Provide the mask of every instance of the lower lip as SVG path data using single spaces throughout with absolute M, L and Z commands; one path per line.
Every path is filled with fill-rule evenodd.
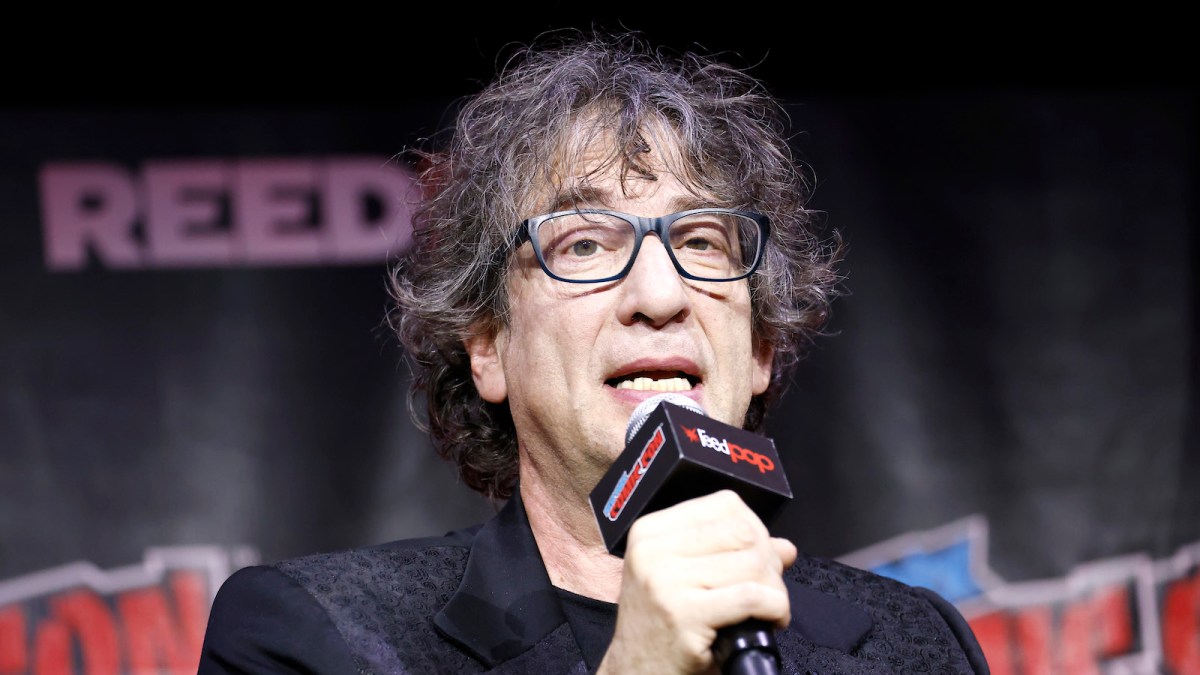
M 682 395 L 692 399 L 700 406 L 703 389 L 703 384 L 698 384 L 689 390 L 667 392 L 652 390 L 621 389 L 607 385 L 604 385 L 617 400 L 630 404 L 631 409 L 642 402 L 654 396 L 665 393 L 672 393 Z

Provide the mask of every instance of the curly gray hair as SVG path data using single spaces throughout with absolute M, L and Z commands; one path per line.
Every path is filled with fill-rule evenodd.
M 506 278 L 514 229 L 534 212 L 540 195 L 563 180 L 563 166 L 577 163 L 599 138 L 611 153 L 593 173 L 617 166 L 622 176 L 654 177 L 644 162 L 649 143 L 674 149 L 672 170 L 690 189 L 717 205 L 754 210 L 769 216 L 773 229 L 762 264 L 750 281 L 754 335 L 775 349 L 771 386 L 753 400 L 743 425 L 752 430 L 762 427 L 767 406 L 783 389 L 786 376 L 802 355 L 802 348 L 825 324 L 836 283 L 841 243 L 836 231 L 826 240 L 817 235 L 817 214 L 806 206 L 812 185 L 784 135 L 786 112 L 757 79 L 714 58 L 693 53 L 675 54 L 652 47 L 636 34 L 606 35 L 576 33 L 536 48 L 524 47 L 489 86 L 461 106 L 447 148 L 438 152 L 417 151 L 423 199 L 414 216 L 414 248 L 390 273 L 390 288 L 395 304 L 388 318 L 414 368 L 408 402 L 417 424 L 428 431 L 440 455 L 456 464 L 464 483 L 491 499 L 508 498 L 517 480 L 517 438 L 507 404 L 489 404 L 480 398 L 473 383 L 463 338 L 503 326 L 507 309 Z M 417 414 L 424 395 L 426 419 Z

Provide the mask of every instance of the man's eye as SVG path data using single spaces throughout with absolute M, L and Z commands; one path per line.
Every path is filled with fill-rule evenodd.
M 571 244 L 569 251 L 574 255 L 580 257 L 586 257 L 595 254 L 598 250 L 598 244 L 593 240 L 581 240 Z

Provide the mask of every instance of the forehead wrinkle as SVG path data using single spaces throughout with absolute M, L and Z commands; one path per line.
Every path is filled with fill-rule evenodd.
M 612 191 L 584 181 L 577 181 L 574 185 L 553 195 L 545 212 L 555 212 L 580 208 L 599 207 L 610 208 L 613 204 Z M 717 206 L 717 200 L 690 192 L 670 198 L 668 208 L 673 212 Z

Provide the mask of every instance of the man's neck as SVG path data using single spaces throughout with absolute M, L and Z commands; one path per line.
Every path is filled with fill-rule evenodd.
M 587 494 L 576 494 L 567 483 L 542 474 L 526 462 L 522 462 L 520 486 L 521 494 L 529 522 L 552 585 L 584 596 L 615 603 L 620 590 L 622 559 L 609 554 L 603 542 Z

